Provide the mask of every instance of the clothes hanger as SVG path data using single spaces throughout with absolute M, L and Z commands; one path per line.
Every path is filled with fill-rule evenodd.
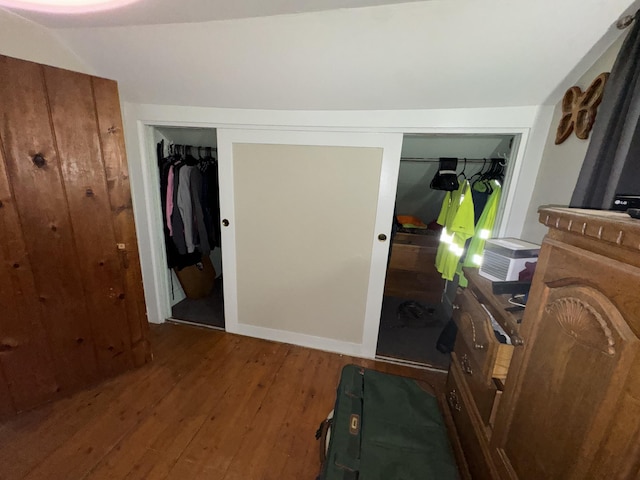
M 479 172 L 473 175 L 472 175 L 471 179 L 474 179 L 471 184 L 471 188 L 476 191 L 481 192 L 492 192 L 492 188 L 488 181 L 485 178 L 489 169 L 487 166 L 487 158 L 483 158 L 483 164 Z
M 467 159 L 465 158 L 463 158 L 464 164 L 463 163 L 463 167 L 462 171 L 458 175 L 459 180 L 462 176 L 463 180 L 468 181 L 468 179 L 466 176 L 466 172 L 465 174 L 467 163 Z
M 189 166 L 193 166 L 197 165 L 198 161 L 192 154 L 191 151 L 192 147 L 191 145 L 187 145 L 183 148 L 185 148 L 185 161 Z
M 179 153 L 179 147 L 181 146 L 171 143 L 169 147 L 169 153 L 170 151 L 169 160 L 170 162 L 175 165 L 179 163 L 181 159 Z
M 504 175 L 504 168 L 503 164 L 502 159 L 498 158 L 492 158 L 490 167 L 481 177 L 484 184 L 488 193 L 492 193 L 494 189 L 493 186 L 493 182 L 501 183 L 503 179 Z
M 178 164 L 184 162 L 185 158 L 185 149 L 184 145 L 177 144 L 175 147 L 176 147 L 176 153 L 175 160 Z
M 475 178 L 475 179 L 472 184 L 472 186 L 476 184 L 479 180 L 482 175 L 485 168 L 487 164 L 487 159 L 483 157 L 483 164 L 480 170 L 474 174 L 469 178 L 470 183 L 472 181 L 471 180 Z
M 476 191 L 480 191 L 489 193 L 489 194 L 493 193 L 493 188 L 492 181 L 494 177 L 497 173 L 497 166 L 495 161 L 496 160 L 492 158 L 488 169 L 482 172 L 478 180 L 474 184 Z
M 503 181 L 504 177 L 504 168 L 506 165 L 506 161 L 501 158 L 496 158 L 491 160 L 493 161 L 491 162 L 495 162 L 495 169 L 492 176 L 491 180 L 497 180 L 501 182 Z

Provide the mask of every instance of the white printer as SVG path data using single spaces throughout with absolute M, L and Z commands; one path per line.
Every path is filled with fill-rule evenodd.
M 495 238 L 486 240 L 483 255 L 483 259 L 479 274 L 484 277 L 492 281 L 513 281 L 518 280 L 518 276 L 521 271 L 525 269 L 525 263 L 530 262 L 537 262 L 537 258 L 540 250 L 540 245 L 513 238 Z

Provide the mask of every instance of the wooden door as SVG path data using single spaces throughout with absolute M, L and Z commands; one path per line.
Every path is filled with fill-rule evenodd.
M 620 406 L 626 401 L 625 384 L 636 367 L 640 343 L 627 322 L 634 318 L 637 305 L 637 287 L 640 283 L 640 270 L 617 261 L 547 238 L 543 246 L 523 323 L 524 348 L 515 352 L 492 440 L 496 463 L 504 478 L 543 479 L 627 478 L 622 472 L 626 466 L 615 453 L 629 448 L 627 437 L 615 433 L 621 429 L 615 425 Z M 640 420 L 636 418 L 626 423 L 637 425 Z
M 8 57 L 0 57 L 0 413 L 9 414 L 34 406 L 58 395 L 145 363 L 150 359 L 142 284 L 134 225 L 117 85 L 112 81 Z

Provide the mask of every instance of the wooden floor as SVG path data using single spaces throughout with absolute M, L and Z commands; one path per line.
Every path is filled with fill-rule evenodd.
M 333 406 L 341 366 L 351 363 L 428 380 L 439 389 L 444 387 L 444 375 L 394 365 L 354 358 L 188 326 L 165 324 L 151 328 L 154 362 L 144 367 L 18 417 L 0 425 L 0 479 L 41 479 L 45 480 L 100 479 L 208 479 L 212 480 L 295 479 L 314 479 L 319 470 L 318 447 L 314 434 L 319 423 Z

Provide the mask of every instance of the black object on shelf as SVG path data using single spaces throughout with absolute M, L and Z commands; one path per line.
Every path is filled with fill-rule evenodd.
M 494 295 L 509 294 L 513 295 L 516 294 L 525 294 L 529 292 L 531 285 L 531 281 L 492 281 L 492 291 Z
M 640 219 L 640 208 L 630 208 L 625 212 L 628 214 L 633 218 L 638 219 Z

